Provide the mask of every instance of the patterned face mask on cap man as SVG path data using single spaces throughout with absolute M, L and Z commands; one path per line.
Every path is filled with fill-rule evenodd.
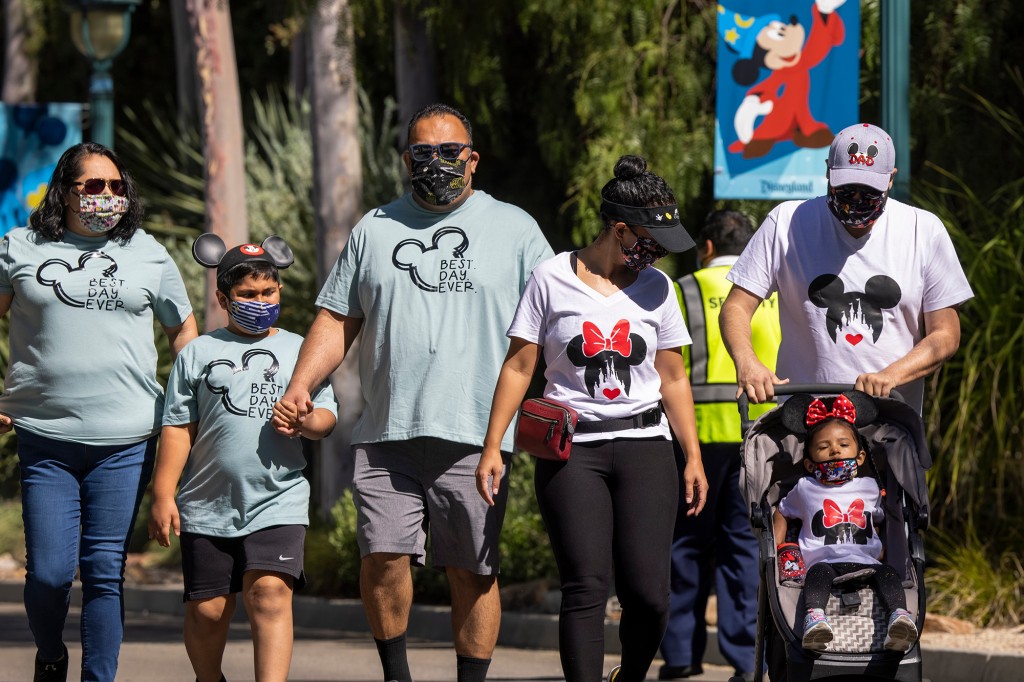
M 888 193 L 875 190 L 863 186 L 853 185 L 838 187 L 829 187 L 826 202 L 831 212 L 843 225 L 853 228 L 861 228 L 870 226 L 879 218 L 885 209 Z

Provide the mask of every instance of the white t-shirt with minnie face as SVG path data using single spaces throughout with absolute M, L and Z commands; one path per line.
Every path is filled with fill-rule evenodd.
M 885 211 L 866 236 L 853 238 L 830 212 L 824 197 L 801 202 L 784 202 L 771 211 L 728 274 L 727 280 L 763 299 L 778 291 L 782 337 L 776 374 L 795 383 L 832 383 L 853 384 L 861 373 L 880 371 L 907 354 L 924 335 L 923 314 L 959 304 L 973 296 L 945 226 L 932 214 L 889 198 Z M 921 412 L 923 396 L 923 378 L 897 388 L 912 407 Z
M 546 363 L 544 397 L 570 405 L 578 412 L 580 422 L 630 417 L 657 406 L 661 398 L 659 376 L 654 366 L 655 354 L 660 349 L 678 348 L 691 343 L 671 281 L 664 273 L 652 267 L 642 270 L 634 283 L 610 296 L 604 296 L 581 281 L 573 270 L 569 252 L 564 252 L 542 263 L 535 268 L 522 296 L 507 335 L 540 344 Z M 657 426 L 603 433 L 576 433 L 573 441 L 582 442 L 615 438 L 671 437 L 666 418 Z

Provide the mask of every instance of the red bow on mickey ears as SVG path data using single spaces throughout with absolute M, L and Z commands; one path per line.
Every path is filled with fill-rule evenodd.
M 805 422 L 808 427 L 813 426 L 828 418 L 832 417 L 842 419 L 854 425 L 856 421 L 856 409 L 853 403 L 844 395 L 839 395 L 833 402 L 832 411 L 828 411 L 821 399 L 815 398 L 808 408 Z

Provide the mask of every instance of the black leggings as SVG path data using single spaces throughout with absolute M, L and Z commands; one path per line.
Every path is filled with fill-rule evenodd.
M 605 609 L 614 568 L 616 594 L 623 608 L 619 632 L 622 652 L 619 682 L 639 682 L 644 679 L 658 648 L 666 627 L 669 597 L 671 543 L 678 499 L 679 475 L 670 441 L 662 439 L 625 439 L 573 444 L 570 459 L 565 463 L 537 459 L 535 474 L 536 494 L 560 574 L 562 598 L 559 622 L 559 649 L 566 682 L 597 682 L 603 677 Z
M 875 568 L 875 573 L 871 579 L 888 612 L 899 608 L 906 609 L 906 597 L 901 580 L 893 567 L 886 564 L 864 564 L 845 562 L 829 563 L 821 562 L 813 565 L 806 573 L 804 587 L 804 597 L 806 608 L 825 608 L 832 588 L 833 581 L 836 577 L 867 568 Z

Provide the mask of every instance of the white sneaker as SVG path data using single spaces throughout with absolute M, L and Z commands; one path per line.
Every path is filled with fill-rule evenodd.
M 887 650 L 906 651 L 910 649 L 917 640 L 919 635 L 918 630 L 909 612 L 904 609 L 896 609 L 890 616 L 886 637 L 884 641 L 883 648 Z
M 827 646 L 834 638 L 834 633 L 830 623 L 824 613 L 823 609 L 809 609 L 804 621 L 802 644 L 804 649 L 820 651 L 825 650 Z

